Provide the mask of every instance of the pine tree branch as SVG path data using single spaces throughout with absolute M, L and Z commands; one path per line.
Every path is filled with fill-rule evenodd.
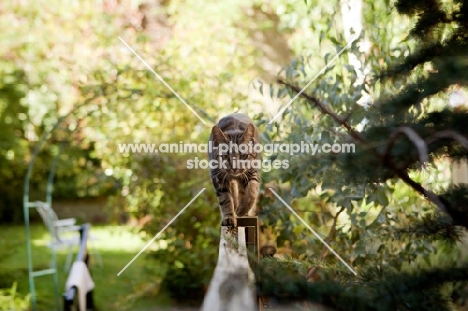
M 334 281 L 327 281 L 307 282 L 296 269 L 291 269 L 292 265 L 271 261 L 261 262 L 256 274 L 258 276 L 257 287 L 258 292 L 263 296 L 275 297 L 280 303 L 305 300 L 318 303 L 339 310 L 367 310 L 371 311 L 406 310 L 452 310 L 447 307 L 447 302 L 441 292 L 441 286 L 446 283 L 467 281 L 468 273 L 467 266 L 440 268 L 410 272 L 398 272 L 391 268 L 383 269 L 377 266 L 369 267 L 361 272 L 357 280 L 352 282 Z
M 450 138 L 456 141 L 466 149 L 468 150 L 468 139 L 467 139 L 462 135 L 454 131 L 450 130 L 443 130 L 445 131 L 441 131 L 437 132 L 428 138 L 426 140 L 426 144 L 429 145 L 433 143 L 438 140 L 446 138 Z
M 447 208 L 444 203 L 438 195 L 430 190 L 426 189 L 419 183 L 410 178 L 405 169 L 396 167 L 394 163 L 390 161 L 388 156 L 379 152 L 376 147 L 371 145 L 366 139 L 347 122 L 347 118 L 341 117 L 329 109 L 318 99 L 309 95 L 303 92 L 299 95 L 317 106 L 321 112 L 331 117 L 333 120 L 346 129 L 351 137 L 369 147 L 373 153 L 380 161 L 383 165 L 392 171 L 404 182 L 436 205 L 442 212 L 447 212 Z M 297 93 L 301 91 L 298 87 L 292 85 L 281 79 L 278 79 L 277 82 L 291 89 Z
M 428 149 L 426 143 L 418 133 L 413 129 L 409 127 L 405 126 L 404 127 L 400 127 L 395 130 L 391 135 L 387 142 L 387 147 L 385 153 L 385 161 L 389 161 L 390 153 L 391 155 L 391 150 L 397 138 L 402 135 L 406 135 L 408 138 L 418 150 L 419 160 L 420 163 L 424 168 L 425 162 L 429 161 Z
M 435 240 L 443 240 L 453 244 L 457 241 L 460 241 L 463 232 L 461 228 L 462 227 L 454 226 L 453 218 L 446 213 L 435 212 L 435 213 L 426 214 L 422 218 L 415 221 L 408 227 L 396 230 L 396 236 L 399 237 L 400 233 L 407 236 L 410 238 L 421 238 Z M 390 232 L 384 228 L 382 234 L 389 234 Z M 395 234 L 394 230 L 392 234 Z

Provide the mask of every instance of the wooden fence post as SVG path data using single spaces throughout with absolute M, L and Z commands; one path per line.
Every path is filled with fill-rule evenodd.
M 236 230 L 229 227 L 222 227 L 221 234 L 218 262 L 202 305 L 202 311 L 253 311 L 258 310 L 255 291 L 255 276 L 249 264 L 247 253 L 251 252 L 258 255 L 258 226 L 257 217 L 243 217 L 237 218 L 238 226 Z

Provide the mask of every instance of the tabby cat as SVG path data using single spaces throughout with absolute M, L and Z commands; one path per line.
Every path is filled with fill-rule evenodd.
M 236 216 L 241 217 L 246 215 L 251 216 L 256 216 L 256 200 L 258 195 L 260 182 L 260 175 L 256 165 L 253 164 L 255 159 L 258 163 L 261 155 L 254 151 L 253 145 L 260 144 L 258 132 L 252 121 L 247 115 L 240 113 L 235 113 L 222 118 L 217 125 L 212 128 L 212 132 L 210 137 L 213 147 L 209 155 L 210 160 L 217 160 L 218 164 L 216 168 L 211 169 L 211 177 L 219 202 L 220 211 L 222 216 L 221 226 L 237 227 Z M 251 148 L 238 148 L 243 144 L 248 145 L 250 144 Z M 220 148 L 222 144 L 229 147 L 227 151 Z

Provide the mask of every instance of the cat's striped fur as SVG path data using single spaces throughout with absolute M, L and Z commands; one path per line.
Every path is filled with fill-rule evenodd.
M 235 215 L 239 217 L 248 215 L 251 216 L 256 216 L 256 200 L 258 195 L 260 182 L 260 177 L 258 169 L 251 167 L 254 165 L 235 165 L 236 161 L 241 160 L 251 163 L 252 160 L 260 160 L 260 155 L 251 150 L 247 153 L 243 153 L 235 148 L 230 148 L 227 153 L 221 154 L 219 149 L 213 148 L 213 151 L 209 154 L 210 160 L 216 160 L 220 163 L 225 163 L 227 167 L 221 167 L 221 165 L 211 170 L 211 177 L 219 202 L 220 211 L 222 216 L 222 226 L 237 226 Z M 253 122 L 247 115 L 239 113 L 235 113 L 222 118 L 217 125 L 213 127 L 210 140 L 215 148 L 222 144 L 227 144 L 231 143 L 238 146 L 242 144 L 259 144 L 260 142 L 258 131 Z

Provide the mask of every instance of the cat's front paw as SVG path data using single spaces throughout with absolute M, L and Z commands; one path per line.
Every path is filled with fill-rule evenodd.
M 221 226 L 236 227 L 237 227 L 237 221 L 235 217 L 231 216 L 226 216 L 228 217 L 224 217 L 221 223 Z

